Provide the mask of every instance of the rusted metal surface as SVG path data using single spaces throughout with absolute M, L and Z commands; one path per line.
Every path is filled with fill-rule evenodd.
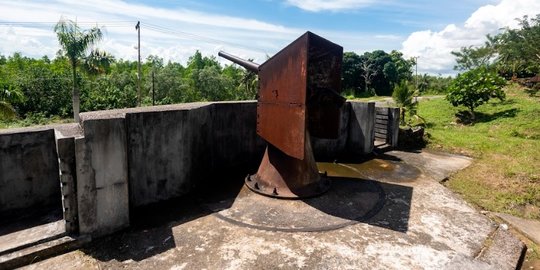
M 327 191 L 330 187 L 330 180 L 325 176 L 319 174 L 315 161 L 309 137 L 309 133 L 306 131 L 304 149 L 304 154 L 305 158 L 302 160 L 287 155 L 269 143 L 258 170 L 256 174 L 248 176 L 245 181 L 247 186 L 253 191 L 261 194 L 273 197 L 291 199 L 311 197 L 319 195 Z
M 240 65 L 250 71 L 255 72 L 253 73 L 258 73 L 258 70 L 259 64 L 255 63 L 251 61 L 245 60 L 235 56 L 222 51 L 221 51 L 217 53 L 219 54 L 218 55 Z
M 309 39 L 308 62 L 307 102 L 308 120 L 308 129 L 311 135 L 321 138 L 337 138 L 340 125 L 340 112 L 341 108 L 345 102 L 345 98 L 339 95 L 341 88 L 341 70 L 343 50 L 341 46 L 334 44 L 327 40 L 312 34 Z
M 339 133 L 341 108 L 346 100 L 339 95 L 341 84 L 342 47 L 310 32 L 301 36 L 264 63 L 259 66 L 252 62 L 221 52 L 220 55 L 252 71 L 257 69 L 259 77 L 259 85 L 257 109 L 257 133 L 269 143 L 257 174 L 246 177 L 246 185 L 253 191 L 270 196 L 284 198 L 300 198 L 314 196 L 322 193 L 330 187 L 329 182 L 319 175 L 313 155 L 308 134 L 322 138 L 336 138 Z
M 306 123 L 306 102 L 307 80 L 307 48 L 308 44 L 307 33 L 299 38 L 264 63 L 259 68 L 259 97 L 257 111 L 257 133 L 267 141 L 288 155 L 300 159 L 304 159 L 304 150 Z
M 313 136 L 324 138 L 337 138 L 340 122 L 340 109 L 346 100 L 338 94 L 341 88 L 341 67 L 343 50 L 341 46 L 335 44 L 310 32 L 307 32 L 264 63 L 259 68 L 259 98 L 257 130 L 259 135 L 282 151 L 295 158 L 303 159 L 305 130 L 309 130 Z

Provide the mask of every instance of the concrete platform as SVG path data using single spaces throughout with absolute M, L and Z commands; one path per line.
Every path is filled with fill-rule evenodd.
M 493 213 L 498 217 L 507 222 L 513 227 L 532 241 L 538 245 L 540 245 L 540 221 L 532 220 L 521 218 L 507 214 L 501 213 Z
M 71 237 L 66 235 L 65 226 L 65 222 L 62 218 L 62 213 L 61 209 L 49 208 L 45 207 L 42 209 L 38 209 L 20 214 L 16 216 L 2 217 L 0 225 L 0 269 L 10 269 L 22 266 L 48 258 L 52 256 L 70 251 L 79 247 L 91 240 L 87 237 Z
M 163 208 L 157 208 L 141 218 L 145 223 L 118 234 L 95 241 L 87 248 L 48 259 L 29 266 L 25 269 L 227 269 L 494 269 L 514 269 L 520 264 L 525 246 L 518 239 L 470 206 L 438 182 L 457 170 L 464 168 L 471 162 L 469 158 L 437 153 L 410 153 L 391 151 L 372 160 L 360 163 L 320 163 L 319 168 L 335 178 L 333 190 L 328 194 L 332 200 L 325 201 L 317 198 L 299 201 L 285 201 L 282 208 L 268 198 L 247 193 L 239 184 L 232 189 L 232 196 L 212 201 L 195 198 L 188 198 Z M 367 203 L 359 198 L 368 199 Z

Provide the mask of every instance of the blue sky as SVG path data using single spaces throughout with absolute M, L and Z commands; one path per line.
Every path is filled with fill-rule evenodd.
M 406 1 L 388 0 L 295 0 L 167 1 L 163 0 L 151 1 L 139 0 L 135 1 L 105 0 L 84 1 L 56 0 L 45 1 L 41 0 L 9 1 L 0 0 L 3 15 L 0 19 L 0 54 L 8 55 L 18 51 L 28 56 L 39 57 L 43 55 L 54 56 L 59 47 L 52 29 L 60 17 L 75 20 L 83 27 L 88 28 L 97 24 L 106 28 L 106 36 L 99 46 L 119 58 L 135 60 L 137 56 L 135 22 L 141 20 L 141 50 L 143 58 L 151 54 L 182 63 L 197 49 L 206 55 L 217 55 L 218 50 L 225 50 L 245 58 L 253 58 L 260 63 L 303 33 L 309 30 L 343 46 L 345 51 L 354 51 L 360 54 L 377 49 L 402 51 L 406 57 L 419 56 L 419 72 L 435 74 L 453 74 L 454 59 L 450 52 L 464 46 L 482 44 L 487 33 L 496 33 L 502 27 L 516 27 L 515 17 L 540 13 L 540 0 L 496 0 L 442 1 L 412 0 Z

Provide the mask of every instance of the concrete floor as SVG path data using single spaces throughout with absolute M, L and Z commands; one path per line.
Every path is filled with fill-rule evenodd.
M 469 165 L 471 161 L 465 157 L 427 152 L 417 153 L 391 151 L 361 163 L 319 163 L 319 169 L 334 177 L 333 188 L 322 198 L 277 203 L 271 199 L 251 193 L 238 185 L 230 190 L 232 195 L 210 201 L 197 198 L 186 198 L 165 206 L 152 209 L 138 217 L 139 223 L 123 233 L 96 240 L 86 248 L 65 254 L 30 265 L 26 269 L 278 269 L 515 269 L 525 248 L 518 239 L 470 206 L 438 182 L 452 173 Z
M 59 209 L 47 208 L 46 211 L 32 215 L 23 216 L 17 219 L 7 218 L 0 225 L 0 255 L 7 253 L 11 250 L 17 249 L 35 243 L 45 241 L 48 239 L 62 237 L 65 233 L 65 223 L 62 216 L 61 208 Z

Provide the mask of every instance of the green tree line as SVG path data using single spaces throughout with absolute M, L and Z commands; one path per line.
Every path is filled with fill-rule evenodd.
M 222 65 L 213 57 L 202 56 L 197 50 L 189 59 L 186 65 L 170 61 L 166 63 L 159 56 L 149 56 L 142 64 L 141 88 L 143 105 L 180 103 L 197 101 L 242 100 L 255 98 L 257 86 L 257 76 L 235 65 Z M 24 57 L 19 52 L 7 57 L 0 54 L 0 101 L 11 105 L 19 117 L 25 118 L 30 115 L 70 117 L 73 113 L 72 104 L 72 66 L 68 58 L 59 53 L 52 61 L 46 55 L 40 59 Z M 75 77 L 80 93 L 80 108 L 81 112 L 97 110 L 133 107 L 137 106 L 137 62 L 112 58 L 104 70 L 96 72 L 81 64 L 82 72 L 78 72 Z
M 497 72 L 508 79 L 513 78 L 526 77 L 530 77 L 540 73 L 540 14 L 530 18 L 527 16 L 517 19 L 519 23 L 519 27 L 515 29 L 506 28 L 497 35 L 487 35 L 485 44 L 481 46 L 475 46 L 463 47 L 458 51 L 451 52 L 456 58 L 457 65 L 453 68 L 460 71 L 466 71 L 475 69 L 481 67 L 486 67 Z

